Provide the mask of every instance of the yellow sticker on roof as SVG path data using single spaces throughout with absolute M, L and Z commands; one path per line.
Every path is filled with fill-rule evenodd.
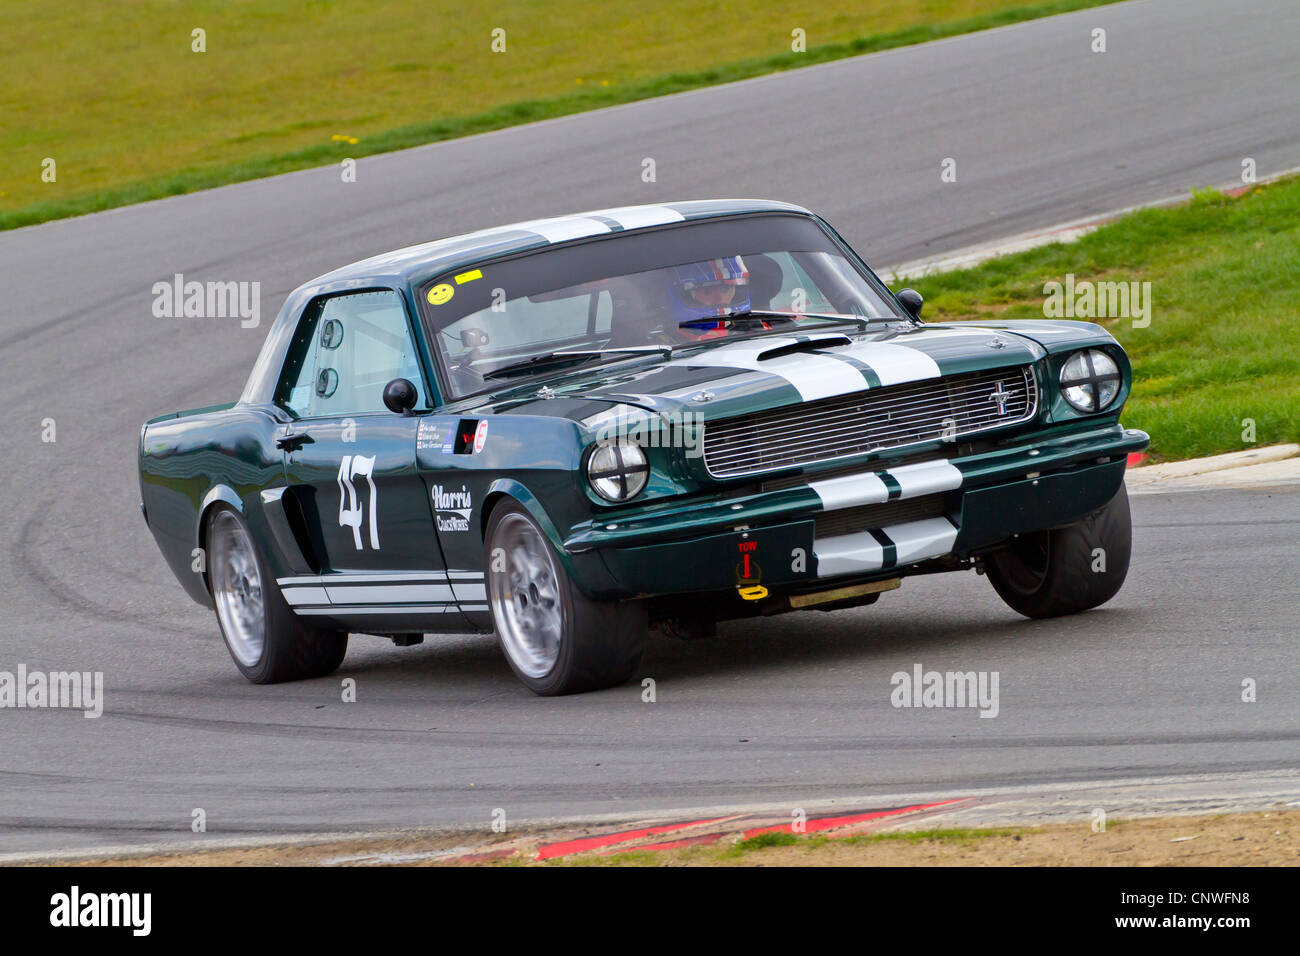
M 427 294 L 427 298 L 430 303 L 434 305 L 440 305 L 450 300 L 454 294 L 454 288 L 449 284 L 441 283 L 432 287 Z
M 481 270 L 476 269 L 471 271 L 459 274 L 454 277 L 457 285 L 462 284 L 477 279 L 482 278 Z

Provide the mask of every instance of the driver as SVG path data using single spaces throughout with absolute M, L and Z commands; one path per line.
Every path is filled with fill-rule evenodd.
M 704 339 L 728 335 L 727 322 L 716 320 L 720 317 L 750 309 L 749 272 L 740 256 L 730 256 L 673 267 L 668 292 L 670 313 L 679 324 L 679 333 L 691 339 Z M 690 323 L 685 327 L 680 327 L 680 323 Z

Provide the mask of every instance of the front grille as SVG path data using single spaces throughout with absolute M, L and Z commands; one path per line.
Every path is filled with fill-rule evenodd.
M 952 439 L 1032 419 L 1037 410 L 1037 383 L 1031 366 L 1016 366 L 883 387 L 707 423 L 703 441 L 705 467 L 713 477 L 735 477 L 886 450 L 938 439 Z M 993 400 L 1000 390 L 1004 403 Z
M 945 513 L 945 494 L 939 493 L 920 497 L 834 510 L 818 514 L 814 519 L 816 540 L 860 532 L 927 518 L 938 517 Z
M 802 487 L 813 481 L 821 481 L 856 474 L 862 474 L 869 469 L 876 471 L 897 469 L 902 466 L 960 456 L 948 453 L 927 450 L 906 455 L 890 456 L 887 464 L 883 463 L 866 466 L 860 462 L 847 463 L 790 474 L 771 475 L 761 479 L 756 490 L 761 493 L 765 493 Z

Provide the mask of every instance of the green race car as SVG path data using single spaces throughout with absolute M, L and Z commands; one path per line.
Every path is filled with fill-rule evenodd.
M 778 202 L 718 200 L 618 208 L 507 226 L 391 252 L 332 272 L 296 289 L 283 305 L 238 402 L 154 418 L 140 430 L 141 509 L 166 561 L 193 599 L 213 607 L 230 653 L 247 679 L 261 683 L 329 674 L 343 661 L 349 633 L 373 633 L 410 645 L 431 632 L 494 631 L 518 679 L 540 695 L 611 687 L 634 676 L 650 626 L 680 637 L 706 636 L 720 619 L 870 604 L 908 575 L 968 569 L 984 572 L 1010 608 L 1037 618 L 1100 606 L 1121 588 L 1130 558 L 1130 519 L 1123 478 L 1128 454 L 1146 448 L 1148 435 L 1119 425 L 1132 374 L 1124 350 L 1097 324 L 1066 321 L 924 324 L 917 292 L 892 293 L 824 220 L 802 208 Z

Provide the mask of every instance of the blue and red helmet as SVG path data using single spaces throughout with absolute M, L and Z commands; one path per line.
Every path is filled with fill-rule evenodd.
M 749 272 L 740 256 L 731 256 L 677 266 L 672 268 L 672 282 L 668 292 L 669 308 L 679 323 L 699 321 L 701 328 L 709 326 L 709 319 L 735 312 L 748 310 L 750 302 L 748 288 Z

